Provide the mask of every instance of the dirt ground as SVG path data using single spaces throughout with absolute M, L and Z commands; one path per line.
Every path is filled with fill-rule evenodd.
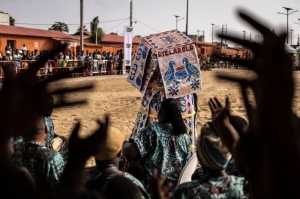
M 76 87 L 88 84 L 94 84 L 94 88 L 90 90 L 75 93 L 71 93 L 65 96 L 65 100 L 72 101 L 74 100 L 87 99 L 88 103 L 84 105 L 59 108 L 55 109 L 52 115 L 56 133 L 68 137 L 75 123 L 79 120 L 82 122 L 81 135 L 86 136 L 93 132 L 97 127 L 96 119 L 103 119 L 105 114 L 110 114 L 112 126 L 118 127 L 123 131 L 127 138 L 130 136 L 132 127 L 133 127 L 137 112 L 139 108 L 142 96 L 133 86 L 126 82 L 127 75 L 108 75 L 104 76 L 100 76 L 77 78 L 73 78 L 65 79 L 50 85 L 50 89 L 65 87 L 65 88 Z M 203 91 L 198 93 L 198 104 L 199 110 L 197 117 L 197 132 L 199 132 L 202 125 L 211 119 L 210 111 L 207 104 L 210 97 L 217 97 L 224 102 L 225 97 L 229 96 L 232 103 L 231 109 L 233 114 L 241 116 L 246 119 L 246 113 L 242 98 L 238 84 L 230 82 L 223 81 L 217 78 L 215 75 L 223 73 L 240 77 L 252 78 L 256 77 L 251 71 L 238 69 L 215 69 L 212 71 L 202 71 Z M 294 103 L 294 111 L 300 116 L 300 72 L 295 72 L 296 87 Z M 91 159 L 88 164 L 92 166 L 95 162 Z M 254 102 L 253 95 L 249 92 L 250 99 Z

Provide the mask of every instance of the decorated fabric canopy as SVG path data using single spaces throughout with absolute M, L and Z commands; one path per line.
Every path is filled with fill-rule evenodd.
M 127 80 L 130 83 L 143 94 L 145 93 L 147 87 L 157 63 L 163 80 L 164 87 L 167 98 L 175 98 L 184 96 L 187 94 L 195 93 L 201 91 L 202 87 L 200 68 L 194 41 L 178 30 L 172 30 L 143 37 L 140 44 L 137 52 L 132 64 Z M 157 58 L 157 62 L 153 59 L 155 54 Z
M 197 92 L 201 91 L 202 87 L 201 73 L 195 45 L 195 42 L 184 34 L 177 30 L 172 30 L 143 37 L 140 44 L 137 52 L 132 62 L 131 68 L 128 76 L 127 81 L 137 88 L 143 96 L 141 103 L 132 132 L 132 136 L 136 135 L 141 129 L 150 124 L 158 122 L 158 113 L 161 106 L 161 102 L 167 98 L 174 98 L 177 102 L 191 142 L 191 152 L 194 152 L 196 136 L 196 118 L 198 109 L 197 104 Z

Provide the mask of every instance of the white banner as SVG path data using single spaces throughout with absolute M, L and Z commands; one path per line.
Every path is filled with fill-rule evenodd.
M 131 62 L 132 46 L 133 31 L 133 27 L 128 26 L 124 26 L 124 60 L 125 66 L 131 66 Z

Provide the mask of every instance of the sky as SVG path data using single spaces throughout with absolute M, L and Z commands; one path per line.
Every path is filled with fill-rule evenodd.
M 292 41 L 295 45 L 297 41 L 297 34 L 300 34 L 300 5 L 299 0 L 222 0 L 188 0 L 189 4 L 188 25 L 188 34 L 197 34 L 198 29 L 201 36 L 204 32 L 206 42 L 212 42 L 212 24 L 215 24 L 213 41 L 221 41 L 215 34 L 220 33 L 222 25 L 227 24 L 227 33 L 243 38 L 243 31 L 246 31 L 246 39 L 255 39 L 255 35 L 259 33 L 237 16 L 237 9 L 243 9 L 249 12 L 256 18 L 266 25 L 271 29 L 275 29 L 278 33 L 286 31 L 287 16 L 282 14 L 277 14 L 278 12 L 287 13 L 282 7 L 288 7 L 299 11 L 289 15 L 289 29 L 292 29 Z M 70 34 L 75 33 L 80 23 L 80 0 L 0 0 L 0 11 L 8 13 L 16 20 L 16 26 L 29 27 L 43 29 L 47 29 L 56 21 L 62 22 L 76 25 L 69 25 Z M 173 15 L 178 15 L 185 19 L 178 21 L 178 29 L 185 32 L 186 26 L 186 16 L 187 0 L 133 0 L 133 19 L 134 35 L 146 36 L 150 34 L 171 30 L 176 28 L 176 19 Z M 129 25 L 130 7 L 130 0 L 84 0 L 84 22 L 87 28 L 91 28 L 89 24 L 94 17 L 98 16 L 100 20 L 99 26 L 107 33 L 115 32 L 123 36 L 123 27 Z M 47 24 L 45 25 L 31 25 L 33 24 Z

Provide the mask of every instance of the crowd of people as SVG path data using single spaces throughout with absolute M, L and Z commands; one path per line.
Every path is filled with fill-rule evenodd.
M 120 71 L 122 70 L 123 62 L 124 55 L 122 49 L 119 50 L 115 53 L 108 52 L 104 51 L 102 52 L 96 49 L 95 51 L 91 52 L 87 51 L 85 52 L 83 51 L 75 53 L 76 52 L 68 50 L 60 52 L 49 58 L 49 60 L 45 66 L 47 71 L 43 71 L 47 74 L 53 73 L 52 67 L 55 63 L 57 67 L 73 67 L 82 66 L 87 63 L 91 63 L 90 66 L 94 65 L 90 61 L 97 60 L 99 68 L 104 64 L 108 62 L 112 69 Z M 38 61 L 41 57 L 48 56 L 52 52 L 48 50 L 41 50 L 40 52 L 36 49 L 32 51 L 28 50 L 24 43 L 20 49 L 14 49 L 9 45 L 5 47 L 5 55 L 0 55 L 0 60 L 5 61 L 13 61 L 13 67 L 18 68 L 27 68 L 33 64 L 32 61 Z M 90 67 L 88 71 L 91 71 Z
M 221 35 L 219 36 L 252 49 L 256 56 L 251 60 L 229 60 L 247 67 L 257 74 L 257 78 L 249 80 L 242 77 L 219 75 L 218 78 L 239 83 L 247 112 L 248 120 L 231 114 L 231 100 L 227 97 L 223 105 L 218 98 L 212 96 L 208 103 L 213 118 L 203 126 L 195 144 L 197 157 L 201 167 L 194 171 L 191 181 L 178 185 L 179 176 L 192 155 L 189 138 L 176 99 L 163 100 L 158 115 L 158 123 L 148 125 L 127 140 L 121 130 L 111 126 L 108 114 L 103 121 L 98 120 L 99 128 L 86 138 L 81 138 L 79 134 L 81 122 L 76 124 L 69 139 L 56 134 L 51 117 L 53 108 L 64 106 L 78 106 L 86 101 L 80 101 L 69 103 L 63 100 L 65 94 L 92 88 L 92 85 L 84 85 L 78 88 L 57 88 L 52 94 L 59 95 L 55 105 L 51 94 L 47 90 L 47 84 L 65 77 L 68 73 L 52 76 L 41 82 L 35 76 L 37 71 L 47 60 L 63 51 L 65 45 L 39 58 L 26 72 L 16 77 L 8 67 L 3 66 L 6 75 L 0 93 L 0 137 L 1 195 L 5 198 L 125 198 L 181 199 L 190 198 L 196 199 L 241 198 L 257 199 L 262 198 L 298 198 L 300 167 L 299 119 L 292 111 L 293 96 L 295 88 L 290 59 L 284 52 L 286 33 L 279 36 L 275 35 L 267 28 L 246 14 L 240 13 L 241 18 L 258 30 L 264 37 L 262 44 L 252 43 L 230 36 Z M 248 89 L 252 89 L 255 97 L 255 107 L 248 101 Z M 95 156 L 96 166 L 85 168 L 87 161 L 91 156 Z M 125 168 L 122 159 L 132 168 Z

